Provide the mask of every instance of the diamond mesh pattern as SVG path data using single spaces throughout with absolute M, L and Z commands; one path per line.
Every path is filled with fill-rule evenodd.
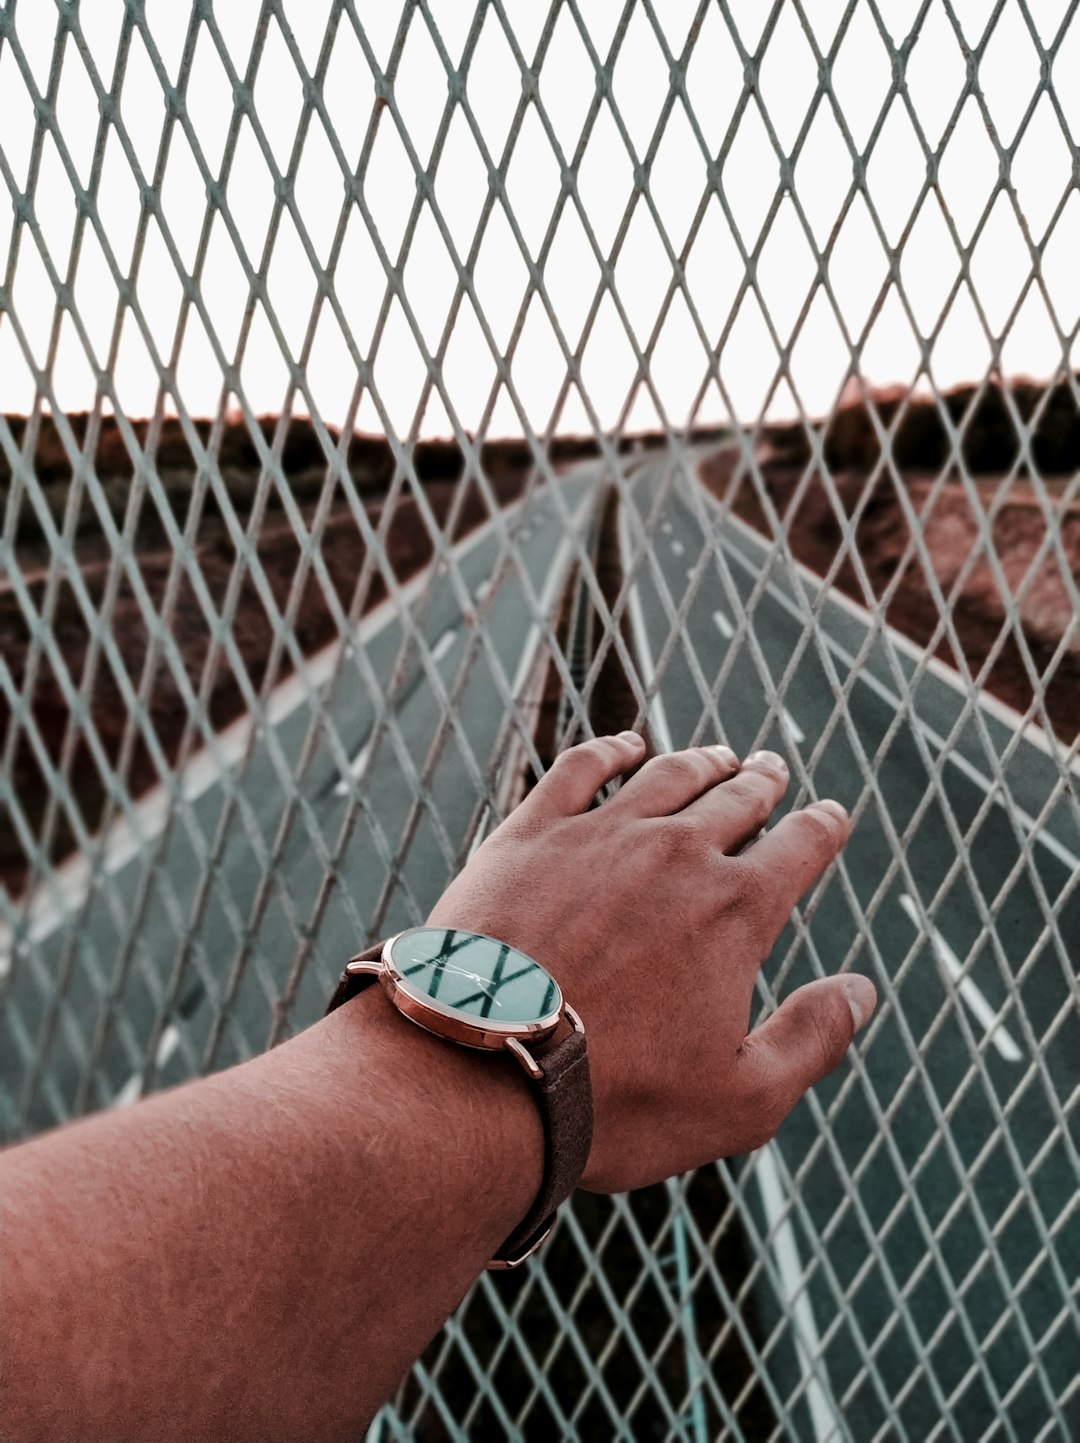
M 576 1197 L 545 1251 L 519 1275 L 483 1277 L 373 1425 L 372 1437 L 1066 1439 L 1080 1434 L 1078 1109 L 1080 385 L 1075 367 L 1080 196 L 1077 3 L 708 3 L 401 5 L 81 5 L 0 4 L 0 175 L 13 206 L 0 277 L 3 797 L 14 881 L 0 890 L 0 1110 L 12 1138 L 253 1054 L 318 1016 L 341 959 L 365 940 L 417 921 L 554 748 L 609 721 L 647 726 L 660 748 L 716 739 L 786 751 L 794 804 L 837 793 L 852 807 L 860 837 L 792 920 L 759 987 L 763 1009 L 797 983 L 854 963 L 874 976 L 882 1004 L 844 1071 L 815 1089 L 766 1150 L 625 1198 Z M 441 492 L 424 436 L 451 435 L 462 474 Z M 386 435 L 377 485 L 357 458 L 355 431 Z M 491 438 L 522 436 L 509 491 Z M 584 433 L 589 458 L 568 465 L 556 437 Z

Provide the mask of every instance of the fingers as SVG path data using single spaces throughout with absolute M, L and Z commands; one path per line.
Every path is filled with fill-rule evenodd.
M 728 853 L 738 852 L 758 835 L 788 787 L 788 768 L 782 757 L 772 752 L 758 751 L 748 757 L 737 774 L 720 786 L 706 792 L 685 809 L 684 816 L 701 822 L 720 849 Z
M 532 818 L 552 819 L 585 813 L 601 787 L 640 764 L 645 751 L 645 741 L 635 733 L 627 731 L 614 736 L 596 738 L 563 751 L 518 809 Z
M 755 843 L 749 856 L 761 879 L 762 887 L 779 914 L 786 920 L 799 899 L 831 864 L 847 841 L 851 832 L 850 818 L 841 804 L 830 799 L 812 803 L 805 808 L 789 813 Z
M 623 814 L 641 818 L 668 816 L 684 809 L 704 793 L 738 773 L 740 764 L 734 752 L 726 746 L 716 745 L 696 748 L 655 756 L 644 764 L 636 775 L 626 783 L 608 805 Z
M 876 1005 L 876 991 L 869 979 L 854 973 L 814 981 L 796 990 L 763 1024 L 747 1037 L 739 1053 L 738 1062 L 748 1130 L 748 1147 L 758 1147 L 768 1140 L 804 1093 L 840 1064 L 856 1032 L 868 1022 Z

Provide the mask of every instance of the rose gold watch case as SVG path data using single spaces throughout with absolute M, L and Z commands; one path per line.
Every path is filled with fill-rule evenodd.
M 557 982 L 551 978 L 556 991 L 556 1006 L 548 1016 L 531 1023 L 479 1025 L 462 1018 L 460 1014 L 427 998 L 419 997 L 393 962 L 391 951 L 394 943 L 403 933 L 388 938 L 378 959 L 353 958 L 346 964 L 345 971 L 353 975 L 376 976 L 395 1007 L 412 1022 L 435 1035 L 479 1050 L 509 1050 L 533 1081 L 542 1079 L 543 1073 L 524 1044 L 545 1041 L 553 1035 L 564 1014 L 575 1032 L 584 1034 L 584 1026 L 578 1014 L 564 999 Z M 492 1259 L 487 1266 L 489 1271 L 500 1271 L 517 1268 L 536 1253 L 549 1236 L 553 1221 L 522 1251 L 511 1259 Z
M 417 992 L 396 966 L 392 954 L 394 943 L 407 933 L 398 933 L 386 940 L 379 960 L 353 959 L 346 964 L 347 973 L 375 975 L 397 1009 L 412 1022 L 435 1035 L 462 1045 L 480 1050 L 509 1050 L 532 1078 L 539 1079 L 543 1074 L 527 1050 L 527 1045 L 543 1042 L 553 1035 L 564 1012 L 575 1031 L 584 1032 L 584 1027 L 575 1011 L 565 1002 L 558 984 L 552 977 L 557 1002 L 548 1015 L 531 1022 L 499 1023 L 488 1019 L 482 1024 L 465 1019 L 459 1012 Z

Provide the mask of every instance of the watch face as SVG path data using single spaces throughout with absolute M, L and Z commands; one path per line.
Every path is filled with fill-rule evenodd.
M 397 985 L 426 1006 L 484 1028 L 505 1026 L 509 1030 L 554 1023 L 561 1011 L 562 999 L 557 983 L 545 969 L 523 953 L 506 944 L 472 932 L 440 928 L 418 928 L 404 932 L 392 940 L 389 957 Z

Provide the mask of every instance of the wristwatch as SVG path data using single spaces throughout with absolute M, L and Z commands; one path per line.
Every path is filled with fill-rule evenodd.
M 411 1022 L 440 1037 L 474 1049 L 511 1052 L 533 1083 L 543 1122 L 545 1153 L 542 1185 L 532 1208 L 487 1265 L 494 1270 L 516 1267 L 536 1250 L 552 1230 L 557 1207 L 573 1192 L 587 1164 L 592 1137 L 593 1107 L 583 1024 L 545 968 L 518 949 L 483 934 L 451 928 L 416 927 L 400 933 L 349 960 L 327 1008 L 327 1014 L 378 980 L 395 1007 Z M 564 1015 L 572 1030 L 555 1040 Z

